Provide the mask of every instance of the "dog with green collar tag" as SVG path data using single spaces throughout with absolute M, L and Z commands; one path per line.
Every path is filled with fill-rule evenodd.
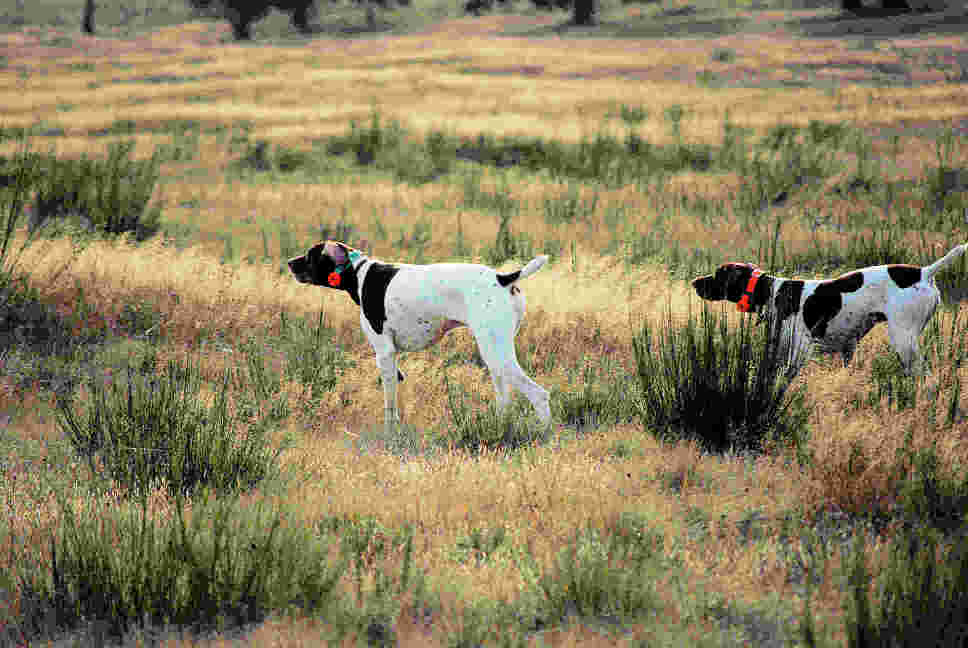
M 376 354 L 376 363 L 381 373 L 385 396 L 384 420 L 388 430 L 399 421 L 396 395 L 398 382 L 405 378 L 396 365 L 397 352 L 422 350 L 436 344 L 449 330 L 463 326 L 470 328 L 483 360 L 489 369 L 500 408 L 510 403 L 511 388 L 517 389 L 531 402 L 542 422 L 549 423 L 551 418 L 549 393 L 525 374 L 516 357 L 514 339 L 525 314 L 526 301 L 517 283 L 538 271 L 549 259 L 545 255 L 537 256 L 516 272 L 502 273 L 484 265 L 456 263 L 418 265 L 387 263 L 372 258 L 339 241 L 325 241 L 312 246 L 306 254 L 289 260 L 288 265 L 295 279 L 302 283 L 345 291 L 360 308 L 361 326 Z

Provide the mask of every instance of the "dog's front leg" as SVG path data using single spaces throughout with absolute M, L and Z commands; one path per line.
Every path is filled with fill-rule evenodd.
M 779 357 L 786 365 L 786 377 L 790 380 L 796 377 L 799 372 L 808 361 L 813 351 L 813 341 L 807 329 L 798 323 L 784 323 L 781 328 L 781 341 L 779 347 L 780 353 Z
M 396 360 L 394 351 L 377 355 L 376 362 L 380 370 L 384 393 L 384 417 L 385 429 L 388 434 L 392 432 L 395 426 L 399 421 L 399 415 L 397 407 L 397 390 L 398 376 Z

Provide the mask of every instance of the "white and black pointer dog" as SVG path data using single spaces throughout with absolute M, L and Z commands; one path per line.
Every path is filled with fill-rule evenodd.
M 376 362 L 381 372 L 385 398 L 384 421 L 388 430 L 399 421 L 396 396 L 398 380 L 405 379 L 396 362 L 396 352 L 422 350 L 438 342 L 447 331 L 460 326 L 469 326 L 476 341 L 482 358 L 490 371 L 499 407 L 505 407 L 510 400 L 510 388 L 515 387 L 530 400 L 542 422 L 547 423 L 551 420 L 549 393 L 524 373 L 516 358 L 514 339 L 525 313 L 525 298 L 515 283 L 536 272 L 547 262 L 547 256 L 537 256 L 520 270 L 501 274 L 489 267 L 473 264 L 443 263 L 427 265 L 391 264 L 369 258 L 358 250 L 336 241 L 325 241 L 312 246 L 305 255 L 289 259 L 288 264 L 293 275 L 299 282 L 346 291 L 361 309 L 360 320 L 362 328 L 376 353 Z
M 860 340 L 879 322 L 887 322 L 890 342 L 908 374 L 922 372 L 919 344 L 920 334 L 940 303 L 940 294 L 934 282 L 934 275 L 952 263 L 968 249 L 968 243 L 956 247 L 935 263 L 925 267 L 898 264 L 874 266 L 850 272 L 832 280 L 792 280 L 765 274 L 752 264 L 728 263 L 721 265 L 714 274 L 696 278 L 692 286 L 701 298 L 712 301 L 725 300 L 737 303 L 739 311 L 758 313 L 763 318 L 770 317 L 778 336 L 778 350 L 788 358 L 788 375 L 795 375 L 807 360 L 813 347 L 824 352 L 840 352 L 846 368 Z

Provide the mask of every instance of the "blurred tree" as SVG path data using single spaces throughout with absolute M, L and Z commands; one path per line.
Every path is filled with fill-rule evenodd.
M 82 29 L 85 33 L 93 35 L 95 30 L 94 19 L 95 8 L 96 8 L 94 0 L 85 0 L 84 12 L 83 14 Z
M 309 19 L 315 8 L 315 0 L 187 0 L 188 4 L 195 9 L 211 12 L 226 18 L 231 23 L 234 37 L 238 40 L 249 40 L 251 36 L 251 24 L 266 16 L 271 8 L 290 14 L 290 18 L 294 26 L 305 34 L 310 32 Z

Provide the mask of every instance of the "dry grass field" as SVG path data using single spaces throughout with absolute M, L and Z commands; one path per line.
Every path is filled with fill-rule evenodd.
M 939 474 L 962 480 L 968 463 L 968 394 L 958 341 L 964 330 L 965 265 L 944 275 L 945 302 L 925 343 L 931 374 L 918 380 L 883 375 L 896 369 L 883 325 L 864 339 L 849 369 L 835 356 L 817 356 L 795 381 L 809 411 L 803 461 L 780 442 L 758 452 L 709 453 L 693 440 L 660 441 L 635 415 L 602 421 L 581 414 L 584 390 L 612 391 L 634 413 L 638 398 L 633 338 L 644 322 L 671 327 L 703 309 L 687 280 L 729 259 L 767 264 L 778 226 L 779 273 L 813 278 L 847 271 L 857 237 L 890 236 L 902 262 L 927 263 L 968 238 L 968 145 L 968 38 L 950 27 L 965 11 L 885 19 L 838 20 L 834 9 L 722 8 L 671 2 L 607 6 L 600 27 L 564 30 L 565 13 L 507 12 L 419 21 L 402 8 L 386 15 L 417 26 L 380 33 L 297 35 L 272 14 L 248 45 L 232 43 L 228 23 L 196 20 L 120 33 L 105 16 L 99 37 L 82 36 L 74 25 L 24 24 L 0 33 L 0 128 L 29 130 L 31 150 L 103 159 L 112 141 L 134 140 L 134 159 L 168 146 L 152 201 L 161 206 L 161 231 L 149 240 L 40 238 L 18 260 L 38 298 L 65 319 L 79 343 L 74 355 L 43 357 L 15 346 L 0 352 L 0 403 L 3 599 L 14 617 L 25 609 L 14 573 L 25 564 L 51 565 L 51 534 L 63 533 L 65 505 L 83 507 L 94 518 L 126 504 L 124 488 L 101 484 L 65 441 L 56 410 L 57 375 L 97 373 L 117 380 L 150 346 L 158 362 L 192 360 L 206 382 L 202 400 L 218 390 L 219 377 L 258 356 L 280 380 L 275 395 L 285 406 L 268 431 L 272 445 L 284 444 L 280 475 L 240 495 L 243 508 L 280 507 L 286 528 L 316 528 L 327 520 L 352 520 L 378 530 L 339 589 L 345 605 L 384 620 L 346 629 L 332 618 L 280 609 L 255 622 L 197 633 L 178 628 L 132 631 L 124 641 L 175 646 L 316 645 L 324 641 L 473 646 L 514 640 L 529 645 L 776 645 L 804 640 L 798 629 L 808 594 L 819 644 L 844 644 L 847 548 L 884 565 L 918 450 L 933 448 Z M 382 388 L 355 306 L 344 294 L 298 284 L 282 271 L 284 258 L 336 233 L 384 260 L 489 260 L 505 214 L 527 253 L 497 260 L 506 271 L 548 251 L 553 263 L 522 284 L 529 309 L 516 346 L 527 372 L 552 392 L 554 427 L 546 442 L 474 452 L 435 442 L 454 427 L 453 390 L 476 412 L 493 403 L 493 390 L 467 329 L 454 330 L 432 351 L 403 355 L 400 403 L 409 449 L 382 432 Z M 746 129 L 747 149 L 786 124 L 802 137 L 812 123 L 839 125 L 866 145 L 833 147 L 822 165 L 831 173 L 782 185 L 786 196 L 752 206 L 747 166 L 689 165 L 613 182 L 459 158 L 440 172 L 412 182 L 407 158 L 368 165 L 326 151 L 326 143 L 374 122 L 388 132 L 397 121 L 413 143 L 437 133 L 472 143 L 480 136 L 576 145 L 599 136 L 635 134 L 658 150 L 718 150 L 732 129 Z M 641 564 L 614 560 L 618 570 L 650 569 L 648 613 L 617 613 L 605 602 L 592 613 L 560 588 L 562 619 L 510 629 L 500 601 L 524 618 L 540 575 L 555 572 L 587 537 L 628 534 L 630 518 L 654 535 L 662 554 Z M 287 320 L 314 326 L 321 311 L 342 364 L 333 386 L 314 398 L 283 368 L 287 357 L 278 344 Z M 372 613 L 381 574 L 398 574 L 411 565 L 425 577 L 424 594 L 403 587 Z M 175 498 L 156 485 L 145 504 L 158 519 L 174 515 Z M 95 623 L 74 630 L 82 643 L 100 637 Z M 361 21 L 362 10 L 339 6 L 340 15 Z M 6 138 L 0 152 L 12 156 L 19 142 Z M 303 165 L 288 172 L 285 154 Z M 78 379 L 76 399 L 90 392 Z

